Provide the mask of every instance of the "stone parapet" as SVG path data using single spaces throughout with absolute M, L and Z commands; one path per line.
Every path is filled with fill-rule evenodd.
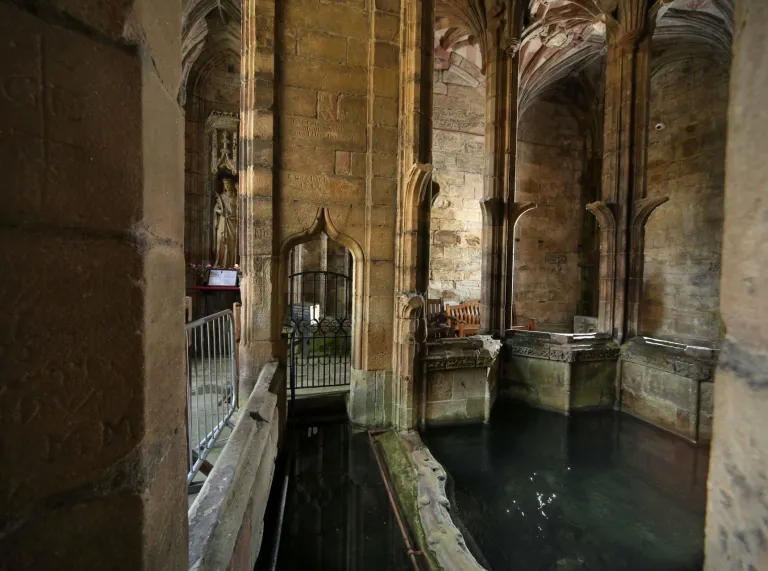
M 497 359 L 501 349 L 501 342 L 489 336 L 476 336 L 468 338 L 435 340 L 426 344 L 426 353 L 421 359 L 426 368 L 426 382 L 423 414 L 424 422 L 428 424 L 446 424 L 488 422 L 497 395 L 498 375 Z
M 390 431 L 378 437 L 378 442 L 383 451 L 396 494 L 417 544 L 429 563 L 429 567 L 435 571 L 484 571 L 484 567 L 479 563 L 468 547 L 465 539 L 451 517 L 451 506 L 446 493 L 447 474 L 422 441 L 418 433 L 413 431 L 397 432 Z
M 637 336 L 621 347 L 621 360 L 652 368 L 700 382 L 713 380 L 719 350 L 710 348 L 693 346 L 667 341 Z
M 617 397 L 616 408 L 695 442 L 706 443 L 711 441 L 713 405 L 713 380 L 719 350 L 644 337 L 635 337 L 622 347 L 617 375 Z
M 485 367 L 493 366 L 501 347 L 501 342 L 488 336 L 477 336 L 466 338 L 444 339 L 428 342 L 426 355 L 422 359 L 426 364 L 428 370 L 440 370 Z
M 578 409 L 607 408 L 613 405 L 616 364 L 620 349 L 607 334 L 573 334 L 525 331 L 508 331 L 505 337 L 503 349 L 502 394 L 534 406 L 566 413 Z
M 273 361 L 264 366 L 246 405 L 242 408 L 237 423 L 213 469 L 208 476 L 200 492 L 188 512 L 189 528 L 189 569 L 196 571 L 214 570 L 249 571 L 253 569 L 260 549 L 263 532 L 264 515 L 274 474 L 276 458 L 285 424 L 285 410 L 281 403 L 285 403 L 285 369 Z

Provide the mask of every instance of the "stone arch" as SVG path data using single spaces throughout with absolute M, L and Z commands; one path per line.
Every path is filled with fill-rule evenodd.
M 360 319 L 363 314 L 365 257 L 363 249 L 358 242 L 346 234 L 338 230 L 332 220 L 329 209 L 325 207 L 320 207 L 312 224 L 304 230 L 288 236 L 281 245 L 279 253 L 278 282 L 277 298 L 273 302 L 277 310 L 273 312 L 273 338 L 278 338 L 284 317 L 287 311 L 286 302 L 288 292 L 289 254 L 294 247 L 319 237 L 322 232 L 326 233 L 330 239 L 343 245 L 351 253 L 353 260 L 353 301 L 352 308 L 353 336 L 351 364 L 354 369 L 362 369 L 363 340 Z M 282 361 L 287 357 L 282 347 L 278 356 Z

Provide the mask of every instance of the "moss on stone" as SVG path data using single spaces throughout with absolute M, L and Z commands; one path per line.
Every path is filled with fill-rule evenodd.
M 401 516 L 406 520 L 414 540 L 419 548 L 425 555 L 430 567 L 434 571 L 442 571 L 442 567 L 438 563 L 433 553 L 429 548 L 425 533 L 420 520 L 417 501 L 418 491 L 418 475 L 409 458 L 406 449 L 396 431 L 388 431 L 375 438 L 382 448 L 392 484 L 401 509 Z

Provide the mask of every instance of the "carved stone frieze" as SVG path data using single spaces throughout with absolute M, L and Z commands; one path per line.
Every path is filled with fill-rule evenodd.
M 621 347 L 621 360 L 637 364 L 646 367 L 657 369 L 699 382 L 712 381 L 717 362 L 715 358 L 699 357 L 691 355 L 690 351 L 686 355 L 686 346 L 681 344 L 660 342 L 656 343 L 652 340 L 634 339 Z
M 472 368 L 487 368 L 493 366 L 501 349 L 501 342 L 492 339 L 488 336 L 477 336 L 477 337 L 457 339 L 440 339 L 427 343 L 426 353 L 422 357 L 422 361 L 426 363 L 428 370 L 442 370 Z
M 541 334 L 537 336 L 527 335 L 514 335 L 505 340 L 505 351 L 510 355 L 535 358 L 568 363 L 577 362 L 617 360 L 620 348 L 604 335 L 585 335 Z

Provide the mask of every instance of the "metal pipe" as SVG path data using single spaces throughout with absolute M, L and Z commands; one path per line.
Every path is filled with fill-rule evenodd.
M 281 492 L 280 509 L 279 509 L 274 542 L 270 560 L 270 571 L 275 571 L 277 565 L 285 511 L 287 499 L 287 495 L 294 458 L 291 450 L 285 477 L 284 476 L 283 483 Z

